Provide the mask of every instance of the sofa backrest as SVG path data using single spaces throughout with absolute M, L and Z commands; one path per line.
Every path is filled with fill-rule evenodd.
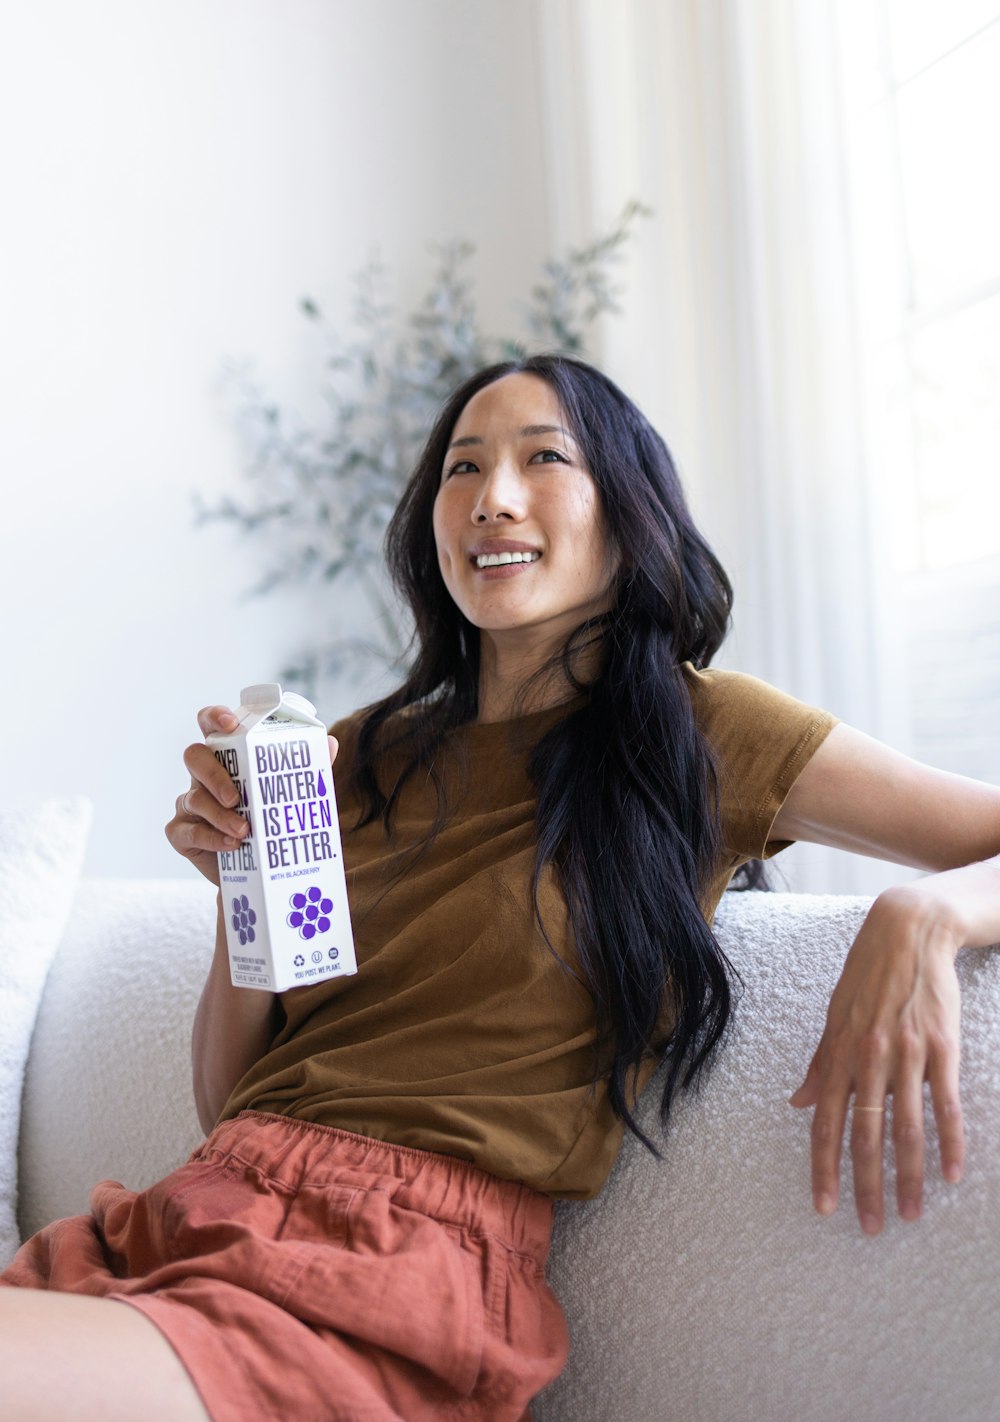
M 698 1093 L 681 1099 L 659 1162 L 634 1140 L 626 1143 L 611 1179 L 598 1200 L 559 1206 L 549 1276 L 568 1313 L 572 1364 L 532 1409 L 537 1422 L 658 1422 L 676 1418 L 699 1422 L 985 1422 L 1000 1415 L 1000 1349 L 996 1348 L 1000 1256 L 1000 950 L 966 950 L 957 960 L 963 995 L 962 1086 L 967 1138 L 966 1178 L 958 1186 L 943 1182 L 929 1107 L 924 1214 L 916 1224 L 896 1216 L 891 1153 L 886 1151 L 887 1222 L 880 1237 L 864 1237 L 857 1224 L 847 1160 L 843 1162 L 840 1207 L 832 1218 L 817 1217 L 810 1203 L 809 1144 L 811 1111 L 795 1111 L 786 1099 L 800 1083 L 822 1031 L 829 997 L 869 901 L 839 897 L 745 893 L 725 896 L 717 936 L 747 985 L 730 1040 Z M 659 1142 L 657 1076 L 640 1104 L 640 1124 Z
M 628 1139 L 607 1187 L 594 1202 L 559 1204 L 549 1277 L 566 1310 L 573 1348 L 567 1370 L 534 1407 L 535 1422 L 746 1422 L 840 1422 L 846 1417 L 882 1422 L 981 1422 L 998 1414 L 1000 1354 L 994 1343 L 1000 1272 L 1000 951 L 965 952 L 958 961 L 963 990 L 963 1094 L 967 1131 L 967 1178 L 957 1187 L 942 1182 L 930 1122 L 924 1218 L 906 1226 L 892 1212 L 891 1162 L 887 1155 L 888 1215 L 883 1235 L 865 1239 L 856 1225 L 845 1161 L 840 1210 L 827 1220 L 812 1213 L 809 1192 L 809 1114 L 787 1106 L 821 1033 L 830 992 L 868 904 L 860 899 L 752 893 L 727 895 L 720 911 L 717 936 L 746 983 L 729 1041 L 699 1092 L 680 1099 L 661 1162 Z M 189 1029 L 214 940 L 215 898 L 207 883 L 83 880 L 45 990 L 27 1070 L 20 1150 L 21 1230 L 86 1208 L 90 1185 L 109 1176 L 141 1189 L 181 1162 L 200 1138 L 189 1082 Z M 643 1129 L 659 1140 L 657 1077 L 639 1105 Z

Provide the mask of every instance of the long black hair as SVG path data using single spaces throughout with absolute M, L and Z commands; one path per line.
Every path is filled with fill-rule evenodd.
M 665 1126 L 676 1087 L 695 1082 L 725 1030 L 732 1008 L 731 969 L 700 907 L 721 848 L 717 786 L 711 753 L 695 722 L 681 663 L 708 666 L 728 630 L 732 600 L 730 580 L 692 520 L 670 452 L 643 415 L 610 379 L 583 362 L 564 356 L 542 355 L 493 365 L 467 380 L 446 402 L 388 529 L 386 551 L 391 576 L 414 616 L 416 657 L 404 685 L 369 710 L 360 725 L 356 776 L 363 796 L 362 824 L 380 816 L 391 833 L 394 806 L 406 781 L 420 767 L 434 778 L 434 752 L 449 729 L 476 719 L 479 681 L 479 634 L 449 596 L 437 564 L 432 511 L 454 425 L 473 394 L 510 373 L 530 373 L 551 385 L 598 490 L 608 533 L 620 560 L 607 612 L 577 628 L 557 658 L 571 686 L 586 695 L 533 747 L 527 767 L 537 791 L 536 916 L 540 875 L 547 864 L 555 869 L 565 898 L 583 973 L 596 1005 L 595 1081 L 607 1074 L 610 1106 L 631 1130 L 658 1155 L 632 1114 L 636 1072 L 655 1046 L 668 1060 L 660 1113 Z M 404 707 L 407 753 L 406 768 L 392 786 L 382 787 L 376 770 L 388 718 Z M 583 687 L 576 679 L 574 653 L 599 638 L 598 665 Z M 663 1010 L 672 1026 L 662 1035 Z

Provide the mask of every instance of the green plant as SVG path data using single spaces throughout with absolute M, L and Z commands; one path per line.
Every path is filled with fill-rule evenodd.
M 381 570 L 384 531 L 439 408 L 458 384 L 485 364 L 539 350 L 584 354 L 585 336 L 600 315 L 618 310 L 614 270 L 636 219 L 647 210 L 632 201 L 606 235 L 562 258 L 548 261 L 521 312 L 524 337 L 493 337 L 480 331 L 467 264 L 475 248 L 463 241 L 443 245 L 432 282 L 419 308 L 400 324 L 385 297 L 386 269 L 375 259 L 356 277 L 352 341 L 343 340 L 310 297 L 301 302 L 302 313 L 322 327 L 329 346 L 322 389 L 330 411 L 321 429 L 305 428 L 260 392 L 246 365 L 229 365 L 225 374 L 250 456 L 244 472 L 252 492 L 245 498 L 228 497 L 212 507 L 196 502 L 197 522 L 228 521 L 267 549 L 262 575 L 249 591 L 260 597 L 282 584 L 312 580 L 328 586 L 347 579 L 364 595 L 374 618 L 369 636 L 341 635 L 302 651 L 294 663 L 280 670 L 280 679 L 314 694 L 317 684 L 361 656 L 397 661 L 405 654 L 409 629 Z

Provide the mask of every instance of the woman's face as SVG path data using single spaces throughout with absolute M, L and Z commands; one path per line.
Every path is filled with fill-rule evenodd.
M 584 620 L 607 609 L 618 560 L 608 541 L 598 491 L 567 424 L 553 388 L 540 376 L 514 372 L 488 385 L 469 400 L 454 427 L 434 507 L 433 527 L 440 570 L 451 597 L 468 620 L 483 631 L 507 638 L 512 634 L 540 634 L 556 648 Z

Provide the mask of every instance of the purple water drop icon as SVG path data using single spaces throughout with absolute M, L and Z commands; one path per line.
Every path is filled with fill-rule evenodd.
M 327 790 L 322 771 L 319 771 L 317 779 L 317 793 L 319 797 L 325 797 L 327 794 Z

